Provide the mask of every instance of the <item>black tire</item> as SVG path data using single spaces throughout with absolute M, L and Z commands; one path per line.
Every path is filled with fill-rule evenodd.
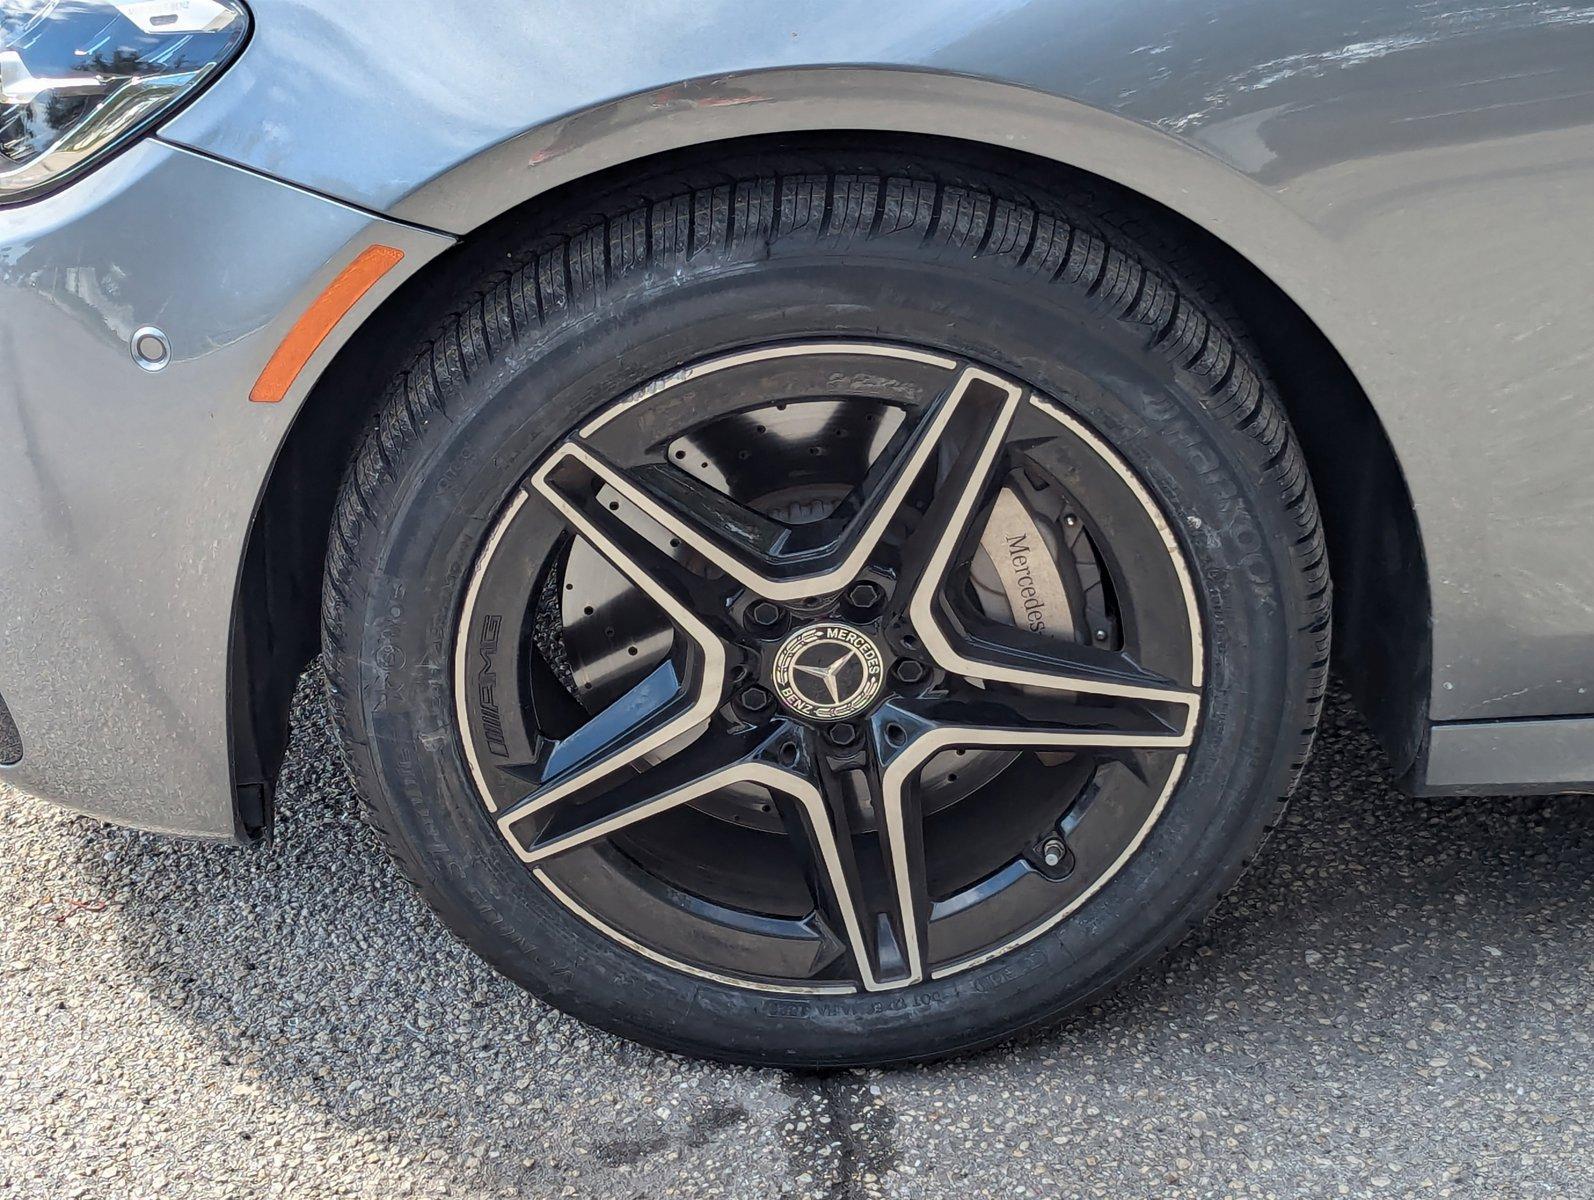
M 323 634 L 330 695 L 365 813 L 400 866 L 451 929 L 496 968 L 550 1003 L 608 1030 L 664 1049 L 734 1061 L 802 1067 L 917 1060 L 965 1051 L 1050 1021 L 1105 991 L 1182 937 L 1235 882 L 1279 817 L 1312 743 L 1327 675 L 1330 594 L 1324 546 L 1307 472 L 1278 401 L 1239 331 L 1202 297 L 1205 286 L 1130 239 L 1130 219 L 1087 194 L 1059 194 L 960 162 L 825 150 L 633 180 L 519 236 L 497 272 L 466 293 L 392 385 L 341 489 L 327 566 Z M 555 904 L 506 845 L 475 794 L 456 727 L 449 650 L 466 580 L 498 511 L 531 464 L 596 407 L 682 364 L 742 345 L 803 336 L 893 338 L 975 358 L 1042 392 L 1070 394 L 1073 405 L 1136 471 L 1167 514 L 1193 573 L 1206 639 L 1202 726 L 1176 792 L 1132 858 L 1084 907 L 1040 938 L 967 973 L 889 993 L 807 999 L 771 995 L 685 975 L 628 951 Z M 1088 392 L 1078 382 L 1091 364 L 1104 364 Z

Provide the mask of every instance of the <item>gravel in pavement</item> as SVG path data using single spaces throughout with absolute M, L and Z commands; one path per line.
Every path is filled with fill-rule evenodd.
M 314 678 L 301 689 L 274 847 L 265 852 L 190 844 L 103 826 L 0 790 L 0 1197 L 834 1197 L 1587 1196 L 1594 1192 L 1594 944 L 1594 804 L 1579 797 L 1416 801 L 1393 792 L 1376 748 L 1341 698 L 1331 707 L 1316 757 L 1285 823 L 1237 891 L 1185 945 L 1106 1002 L 1043 1035 L 962 1061 L 918 1069 L 807 1076 L 708 1065 L 653 1052 L 594 1031 L 535 1002 L 476 962 L 410 894 L 357 819 Z

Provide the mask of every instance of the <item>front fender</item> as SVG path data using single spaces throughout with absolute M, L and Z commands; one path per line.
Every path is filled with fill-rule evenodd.
M 190 152 L 146 139 L 65 190 L 0 213 L 0 564 L 0 689 L 20 731 L 23 755 L 0 782 L 119 823 L 214 839 L 248 836 L 235 817 L 228 681 L 232 605 L 260 487 L 314 374 L 332 357 L 343 334 L 451 240 L 397 224 Z M 279 404 L 250 403 L 250 386 L 304 308 L 355 255 L 376 241 L 401 249 L 405 257 L 321 346 L 295 389 Z M 172 359 L 158 374 L 139 369 L 128 349 L 131 333 L 148 324 L 166 332 Z

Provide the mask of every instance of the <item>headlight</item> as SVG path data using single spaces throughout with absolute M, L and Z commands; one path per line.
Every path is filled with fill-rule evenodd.
M 0 0 L 0 203 L 21 199 L 64 181 L 137 134 L 217 72 L 240 48 L 249 28 L 247 11 L 239 0 Z

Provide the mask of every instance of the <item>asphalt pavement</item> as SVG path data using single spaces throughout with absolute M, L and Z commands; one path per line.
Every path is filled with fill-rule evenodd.
M 1400 796 L 1359 720 L 1337 698 L 1291 814 L 1239 888 L 1187 943 L 1109 1000 L 1051 1032 L 962 1061 L 916 1069 L 803 1076 L 683 1061 L 598 1033 L 531 1000 L 472 958 L 408 892 L 357 817 L 314 681 L 301 689 L 274 845 L 266 852 L 190 844 L 103 826 L 0 790 L 0 1197 L 713 1197 L 1583 1197 L 1594 1194 L 1594 801 L 1575 797 L 1445 801 Z

